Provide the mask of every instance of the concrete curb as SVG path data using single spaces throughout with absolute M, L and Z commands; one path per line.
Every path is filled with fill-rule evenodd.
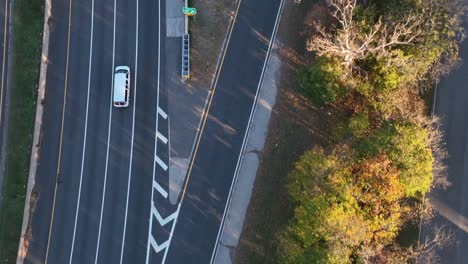
M 16 263 L 20 264 L 24 263 L 24 259 L 27 254 L 29 243 L 27 239 L 27 231 L 30 220 L 31 200 L 32 191 L 34 187 L 38 161 L 40 132 L 42 127 L 43 109 L 42 101 L 44 101 L 46 80 L 49 45 L 49 36 L 50 32 L 48 23 L 51 18 L 51 0 L 45 0 L 44 13 L 44 20 L 42 45 L 41 62 L 39 80 L 38 94 L 36 104 L 36 111 L 34 131 L 33 138 L 33 142 L 31 150 L 30 166 L 29 170 L 28 181 L 22 227 L 17 259 Z

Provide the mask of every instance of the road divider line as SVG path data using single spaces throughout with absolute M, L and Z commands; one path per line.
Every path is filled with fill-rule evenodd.
M 167 138 L 158 131 L 156 131 L 156 135 L 158 139 L 159 139 L 165 144 L 167 144 L 168 140 Z
M 163 187 L 158 184 L 160 183 L 157 183 L 153 178 L 153 188 L 154 188 L 165 198 L 167 198 L 168 194 L 167 191 L 166 191 L 162 188 Z
M 160 34 L 160 29 L 161 5 L 160 0 L 158 0 L 158 48 L 157 57 L 158 55 L 157 62 L 157 87 L 156 110 L 157 108 L 155 127 L 155 131 L 158 131 L 158 124 L 160 115 L 165 119 L 167 119 L 167 114 L 161 109 L 159 105 L 160 93 Z M 147 246 L 145 264 L 149 264 L 150 247 L 153 246 L 152 241 L 154 241 L 152 234 L 152 221 L 153 223 L 152 215 L 150 214 L 148 226 Z M 153 163 L 153 168 L 152 181 L 155 182 L 156 163 Z M 154 144 L 154 157 L 157 157 L 157 139 L 155 139 Z M 154 203 L 153 201 L 154 197 L 154 188 L 152 188 L 151 195 L 151 203 L 150 207 L 152 207 Z
M 130 190 L 132 175 L 133 155 L 134 141 L 135 123 L 135 119 L 137 99 L 137 80 L 138 74 L 137 76 L 138 70 L 138 50 L 139 44 L 138 46 L 139 30 L 139 0 L 136 0 L 136 27 L 135 32 L 136 30 L 135 49 L 135 64 L 134 91 L 133 110 L 131 140 L 130 157 L 128 179 L 125 213 L 123 232 L 121 248 L 120 257 L 120 264 L 122 264 L 123 260 L 125 244 L 126 234 L 126 230 L 128 214 L 128 209 Z
M 167 171 L 168 167 L 169 166 L 165 163 L 156 155 L 155 158 L 156 163 L 165 171 Z
M 225 206 L 222 219 L 220 225 L 211 258 L 210 264 L 214 261 L 218 248 L 218 244 L 220 237 L 224 224 L 226 218 L 226 214 L 228 210 L 232 196 L 232 192 L 238 177 L 239 170 L 246 144 L 247 139 L 250 132 L 250 126 L 252 122 L 252 119 L 256 110 L 258 99 L 267 65 L 269 60 L 274 41 L 276 36 L 277 30 L 282 12 L 284 5 L 284 0 L 281 0 L 278 10 L 275 22 L 268 47 L 261 74 L 259 79 L 253 104 L 251 109 L 249 118 L 242 144 L 239 154 L 234 174 Z
M 99 223 L 98 235 L 96 248 L 95 259 L 95 264 L 98 263 L 100 243 L 101 234 L 102 230 L 102 224 L 104 205 L 105 205 L 106 191 L 107 180 L 108 170 L 109 157 L 110 145 L 111 129 L 112 123 L 112 99 L 114 80 L 115 55 L 115 46 L 116 24 L 116 0 L 114 0 L 113 13 L 113 34 L 112 57 L 112 64 L 111 73 L 112 71 L 111 80 L 111 94 L 109 104 L 109 120 L 108 124 L 107 145 L 105 166 L 104 179 L 102 193 L 100 214 Z
M 91 25 L 90 48 L 90 52 L 88 70 L 88 78 L 86 106 L 85 122 L 84 135 L 82 154 L 81 169 L 80 176 L 78 193 L 76 210 L 75 215 L 74 225 L 71 249 L 69 263 L 72 264 L 73 257 L 74 247 L 76 236 L 76 232 L 79 210 L 80 206 L 81 194 L 82 182 L 83 176 L 85 155 L 86 151 L 87 131 L 88 126 L 89 104 L 90 91 L 91 81 L 91 74 L 93 50 L 94 21 L 94 0 L 92 0 L 91 19 Z

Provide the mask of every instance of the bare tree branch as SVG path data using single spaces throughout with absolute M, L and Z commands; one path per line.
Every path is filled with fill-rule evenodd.
M 406 45 L 413 44 L 421 34 L 419 28 L 422 23 L 421 16 L 409 15 L 402 21 L 398 22 L 384 21 L 382 17 L 378 19 L 376 23 L 368 29 L 362 28 L 353 18 L 356 6 L 356 0 L 327 0 L 330 9 L 330 13 L 337 23 L 333 28 L 332 32 L 328 32 L 323 25 L 316 24 L 317 35 L 308 40 L 307 47 L 309 51 L 314 51 L 319 55 L 331 55 L 342 59 L 345 66 L 352 68 L 356 60 L 362 59 L 369 55 L 377 57 L 388 56 L 391 48 L 397 45 Z M 369 20 L 369 25 L 373 22 Z

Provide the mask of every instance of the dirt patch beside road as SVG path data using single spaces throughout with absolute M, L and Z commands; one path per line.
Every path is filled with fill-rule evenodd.
M 192 6 L 197 8 L 198 15 L 190 18 L 189 30 L 191 37 L 191 76 L 188 84 L 195 87 L 205 88 L 210 88 L 211 84 L 216 68 L 218 58 L 221 51 L 224 40 L 229 24 L 233 17 L 237 1 L 227 0 L 192 0 Z

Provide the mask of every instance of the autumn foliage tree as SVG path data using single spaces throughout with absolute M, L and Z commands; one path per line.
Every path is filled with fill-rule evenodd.
M 385 248 L 392 245 L 401 228 L 412 216 L 407 190 L 412 188 L 402 175 L 404 174 L 395 161 L 390 158 L 388 151 L 382 151 L 374 156 L 363 159 L 351 148 L 344 145 L 340 145 L 330 152 L 317 148 L 305 153 L 290 174 L 289 190 L 293 201 L 296 206 L 293 222 L 282 236 L 279 257 L 282 263 L 354 263 L 358 261 L 366 262 L 377 257 L 385 252 Z M 420 153 L 422 157 L 431 153 Z M 419 191 L 425 191 L 423 186 Z

